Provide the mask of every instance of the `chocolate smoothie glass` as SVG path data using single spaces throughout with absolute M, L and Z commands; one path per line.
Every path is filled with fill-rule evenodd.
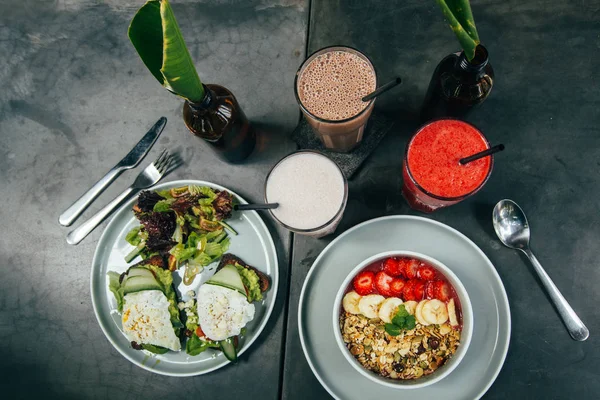
M 364 130 L 374 106 L 375 98 L 365 103 L 360 99 L 377 88 L 377 78 L 375 69 L 369 58 L 355 49 L 343 46 L 332 46 L 317 51 L 306 59 L 297 72 L 294 85 L 296 98 L 305 117 L 327 149 L 339 152 L 347 152 L 353 149 L 362 139 Z

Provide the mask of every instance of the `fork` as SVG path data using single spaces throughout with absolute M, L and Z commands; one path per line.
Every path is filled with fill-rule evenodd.
M 172 166 L 176 166 L 176 158 L 168 153 L 167 150 L 163 150 L 159 157 L 142 171 L 138 175 L 132 185 L 80 226 L 67 234 L 67 243 L 74 245 L 79 243 L 112 213 L 123 202 L 132 195 L 142 189 L 148 188 L 158 182 Z

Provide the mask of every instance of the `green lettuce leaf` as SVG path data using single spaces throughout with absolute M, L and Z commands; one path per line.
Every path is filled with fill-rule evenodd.
M 179 263 L 194 257 L 197 251 L 195 247 L 190 248 L 186 248 L 184 244 L 180 243 L 171 248 L 169 251 L 170 254 L 174 256 Z
M 171 211 L 171 204 L 172 204 L 174 200 L 173 198 L 171 199 L 161 200 L 156 203 L 153 208 L 154 213 L 155 212 L 166 212 Z
M 218 343 L 210 341 L 204 341 L 194 334 L 187 340 L 186 347 L 186 353 L 193 356 L 197 355 L 203 352 L 209 348 L 217 348 L 219 347 Z
M 197 245 L 201 238 L 202 237 L 195 232 L 193 230 L 188 236 L 187 243 L 187 247 L 190 248 L 197 248 Z
M 200 205 L 201 214 L 206 218 L 209 219 L 211 219 L 214 213 L 214 209 L 212 206 L 208 205 L 209 206 Z
M 205 186 L 189 185 L 187 190 L 191 193 L 189 194 L 198 195 L 202 195 L 209 199 L 214 200 L 217 196 L 217 194 L 210 188 Z
M 109 271 L 107 274 L 109 278 L 109 289 L 114 295 L 117 302 L 118 308 L 117 306 L 119 312 L 122 312 L 123 308 L 124 297 L 123 290 L 119 281 L 120 274 L 114 271 Z
M 169 350 L 168 348 L 160 347 L 162 346 L 157 346 L 150 344 L 141 344 L 142 349 L 147 350 L 153 353 L 158 354 L 164 354 L 168 352 Z
M 173 199 L 173 197 L 171 194 L 170 189 L 167 189 L 163 190 L 156 190 L 156 193 L 160 195 L 162 197 L 166 199 Z
M 226 239 L 220 242 L 221 247 L 221 251 L 223 255 L 229 248 L 230 244 L 230 240 L 231 239 L 227 238 Z
M 204 251 L 206 254 L 214 258 L 222 256 L 223 252 L 222 247 L 220 243 L 212 242 L 210 242 L 206 244 Z
M 198 201 L 198 202 L 200 206 L 211 206 L 214 200 L 215 199 L 209 198 L 203 198 Z
M 198 264 L 202 266 L 207 266 L 213 262 L 213 258 L 203 252 L 199 252 L 193 259 L 194 263 Z
M 208 241 L 211 241 L 216 238 L 224 232 L 225 231 L 221 228 L 211 232 L 208 232 L 206 235 Z
M 142 239 L 139 235 L 140 230 L 142 226 L 141 225 L 136 227 L 135 227 L 126 234 L 125 240 L 130 244 L 134 246 L 138 246 Z

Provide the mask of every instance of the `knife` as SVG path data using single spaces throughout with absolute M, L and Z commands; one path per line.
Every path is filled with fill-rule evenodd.
M 128 154 L 103 177 L 96 183 L 72 205 L 59 216 L 59 223 L 64 226 L 68 226 L 72 224 L 99 195 L 125 170 L 136 167 L 149 151 L 160 135 L 166 124 L 167 120 L 165 117 L 161 117 Z

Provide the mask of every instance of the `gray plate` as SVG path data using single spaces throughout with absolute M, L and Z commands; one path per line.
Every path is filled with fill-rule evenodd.
M 126 242 L 124 238 L 128 231 L 139 224 L 131 209 L 137 198 L 133 198 L 119 209 L 107 226 L 100 239 L 94 256 L 91 274 L 91 291 L 94 310 L 99 323 L 108 340 L 122 355 L 133 363 L 145 369 L 159 374 L 175 376 L 188 376 L 204 374 L 230 363 L 220 351 L 210 349 L 197 356 L 188 356 L 184 349 L 179 353 L 171 352 L 161 355 L 132 349 L 121 329 L 121 322 L 114 297 L 108 288 L 107 271 L 124 272 L 128 267 L 123 258 L 133 247 Z M 262 302 L 255 302 L 256 313 L 254 319 L 247 326 L 247 333 L 241 341 L 240 355 L 244 353 L 256 339 L 263 329 L 272 311 L 275 301 L 274 296 L 278 288 L 278 271 L 276 250 L 271 236 L 266 226 L 256 211 L 235 212 L 228 222 L 240 235 L 231 237 L 231 244 L 228 252 L 237 255 L 249 264 L 264 272 L 270 277 L 271 285 Z M 184 271 L 179 271 L 179 275 L 174 274 L 174 280 L 178 293 L 185 300 L 187 291 L 195 290 L 213 274 L 218 263 L 214 263 L 197 276 L 193 283 L 187 287 L 180 281 Z M 193 180 L 180 180 L 157 185 L 152 189 L 165 189 L 193 184 L 229 191 L 236 197 L 239 203 L 245 204 L 247 202 L 228 189 L 212 183 Z
M 459 232 L 439 222 L 415 216 L 389 216 L 368 221 L 356 226 L 342 234 L 328 245 L 315 261 L 304 283 L 299 304 L 299 332 L 303 351 L 313 372 L 324 387 L 334 398 L 347 400 L 376 398 L 385 399 L 478 399 L 485 393 L 495 380 L 504 362 L 509 344 L 511 325 L 509 306 L 505 290 L 499 276 L 491 262 L 475 244 Z M 336 343 L 331 322 L 333 303 L 337 292 L 347 274 L 357 265 L 374 254 L 398 249 L 419 252 L 433 257 L 452 269 L 464 285 L 472 302 L 474 323 L 472 340 L 464 358 L 454 371 L 440 381 L 424 388 L 412 389 L 394 389 L 377 384 L 364 377 L 350 365 L 341 353 Z

